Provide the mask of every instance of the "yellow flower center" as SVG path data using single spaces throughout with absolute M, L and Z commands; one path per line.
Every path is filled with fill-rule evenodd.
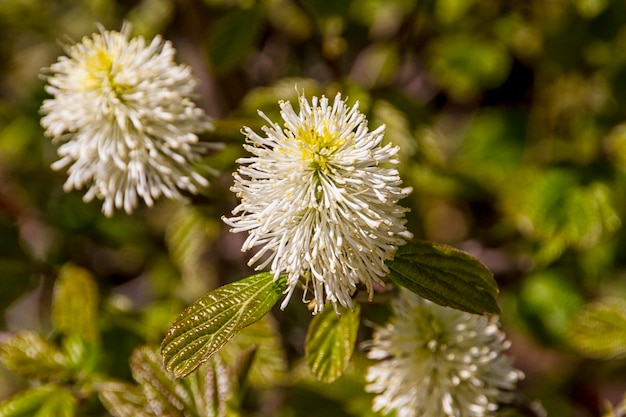
M 328 128 L 328 124 L 324 123 L 321 129 L 309 125 L 300 127 L 296 133 L 296 137 L 299 142 L 299 146 L 303 161 L 309 165 L 313 170 L 318 171 L 327 172 L 329 161 L 333 154 L 340 148 L 344 141 L 339 139 L 335 133 L 331 132 Z
M 114 65 L 113 60 L 113 54 L 109 51 L 99 47 L 96 52 L 88 56 L 84 61 L 84 65 L 85 75 L 82 81 L 83 87 L 87 90 L 101 89 L 108 86 L 115 97 L 120 98 L 129 86 L 115 81 L 115 75 L 119 70 L 119 65 Z

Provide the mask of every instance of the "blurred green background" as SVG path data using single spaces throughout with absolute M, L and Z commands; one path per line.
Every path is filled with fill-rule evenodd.
M 216 286 L 251 275 L 240 249 L 244 236 L 230 235 L 220 220 L 237 202 L 229 190 L 236 157 L 243 155 L 241 125 L 260 128 L 259 108 L 278 121 L 278 99 L 296 99 L 295 86 L 309 95 L 343 93 L 351 104 L 358 100 L 372 127 L 387 124 L 386 139 L 401 146 L 401 175 L 413 192 L 404 205 L 410 206 L 409 227 L 418 238 L 454 245 L 476 256 L 493 271 L 501 289 L 502 323 L 512 343 L 510 353 L 526 376 L 520 390 L 553 416 L 602 416 L 603 402 L 619 403 L 626 389 L 626 217 L 626 2 L 622 0 L 61 0 L 1 0 L 0 9 L 0 341 L 21 330 L 32 330 L 53 341 L 61 332 L 53 308 L 59 274 L 87 273 L 97 285 L 91 292 L 95 311 L 86 327 L 97 327 L 98 354 L 81 365 L 120 380 L 130 380 L 128 361 L 134 347 L 145 344 L 158 345 L 169 324 L 186 305 Z M 129 216 L 119 213 L 109 220 L 100 213 L 100 202 L 82 203 L 80 192 L 63 193 L 64 173 L 50 170 L 57 153 L 39 125 L 39 106 L 46 97 L 41 69 L 54 62 L 67 44 L 97 32 L 97 23 L 118 31 L 124 21 L 132 22 L 133 34 L 151 38 L 158 33 L 174 43 L 178 61 L 191 65 L 200 81 L 197 101 L 215 121 L 216 130 L 202 139 L 227 143 L 224 150 L 207 157 L 207 163 L 222 173 L 210 178 L 213 186 L 187 206 L 165 200 Z M 330 387 L 297 376 L 309 312 L 296 301 L 275 316 L 292 381 L 249 400 L 249 415 L 362 416 L 369 400 L 349 374 Z M 0 366 L 0 399 L 6 399 L 28 385 L 28 377 Z M 107 415 L 101 406 L 86 398 L 76 415 Z M 79 291 L 66 297 L 81 299 L 87 295 Z M 508 416 L 527 415 L 510 409 Z

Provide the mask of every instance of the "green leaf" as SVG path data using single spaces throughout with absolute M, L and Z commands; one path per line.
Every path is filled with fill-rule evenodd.
M 194 374 L 197 388 L 198 396 L 202 403 L 202 415 L 208 417 L 235 417 L 241 415 L 238 411 L 239 407 L 235 394 L 238 389 L 237 381 L 233 374 L 233 372 L 222 359 L 220 353 L 212 357 L 200 370 Z
M 85 376 L 94 374 L 99 366 L 102 353 L 100 346 L 89 343 L 79 336 L 75 334 L 66 337 L 62 339 L 62 351 L 66 360 L 68 369 L 75 375 Z
M 13 335 L 7 340 L 0 344 L 0 360 L 12 371 L 26 379 L 48 380 L 53 379 L 57 380 L 65 378 L 68 374 L 66 358 L 59 349 L 52 345 L 39 334 L 31 331 L 23 331 Z
M 58 331 L 66 335 L 78 335 L 86 341 L 98 343 L 100 339 L 98 317 L 98 292 L 96 283 L 91 273 L 84 269 L 67 263 L 60 271 L 54 288 L 52 310 L 52 323 Z
M 614 198 L 612 189 L 601 182 L 594 182 L 584 186 L 579 186 L 578 172 L 562 169 L 553 169 L 533 173 L 529 173 L 529 177 L 515 186 L 520 191 L 509 196 L 508 209 L 516 219 L 521 232 L 541 244 L 534 260 L 540 264 L 546 264 L 555 260 L 569 247 L 579 250 L 585 250 L 593 247 L 612 236 L 622 223 L 613 203 Z
M 447 306 L 475 314 L 493 313 L 497 315 L 500 311 L 496 300 L 499 290 L 491 272 L 475 258 L 464 252 L 449 246 L 423 241 L 415 241 L 399 248 L 393 260 L 387 261 L 390 272 L 389 277 L 395 284 L 405 287 L 423 297 L 443 306 Z
M 33 388 L 22 392 L 10 398 L 1 404 L 0 405 L 0 417 L 32 417 L 34 414 L 49 397 L 55 386 L 47 385 L 41 387 Z
M 457 169 L 461 170 L 464 175 L 475 180 L 483 187 L 507 190 L 511 188 L 511 178 L 519 168 L 522 161 L 525 149 L 526 127 L 526 114 L 518 110 L 488 107 L 479 109 L 472 117 L 468 125 L 463 140 L 451 161 Z
M 282 381 L 285 376 L 287 365 L 285 355 L 282 348 L 277 324 L 271 315 L 266 315 L 260 320 L 239 332 L 228 344 L 228 349 L 223 349 L 220 353 L 225 362 L 232 366 L 241 361 L 242 356 L 249 355 L 251 347 L 256 347 L 247 377 L 247 382 L 253 387 L 267 387 L 278 384 Z
M 135 380 L 141 387 L 148 404 L 153 413 L 158 416 L 166 415 L 172 417 L 193 417 L 191 411 L 193 407 L 193 395 L 185 385 L 165 370 L 162 363 L 162 359 L 157 350 L 146 346 L 136 348 L 131 357 L 130 364 L 132 375 Z
M 208 46 L 209 58 L 213 68 L 218 73 L 224 73 L 230 70 L 245 58 L 250 51 L 254 42 L 260 31 L 262 22 L 261 15 L 261 9 L 257 6 L 238 9 L 226 15 L 218 20 L 212 30 Z
M 71 393 L 61 387 L 50 385 L 46 385 L 27 390 L 9 399 L 0 405 L 0 417 L 74 417 L 76 409 L 76 400 Z
M 364 376 L 372 362 L 363 355 L 354 354 L 347 369 L 339 379 L 331 383 L 321 383 L 313 378 L 305 361 L 297 361 L 290 379 L 290 392 L 285 401 L 285 405 L 291 412 L 293 416 L 304 417 L 320 416 L 329 417 L 382 417 L 380 413 L 372 410 L 372 396 L 366 393 L 365 387 L 366 383 Z M 385 417 L 395 417 L 393 412 Z M 316 407 L 311 407 L 312 402 Z
M 509 72 L 512 60 L 506 48 L 498 42 L 487 38 L 466 34 L 461 35 L 455 34 L 448 34 L 434 39 L 427 48 L 428 64 L 431 74 L 436 77 L 438 84 L 454 99 L 460 101 L 467 101 L 477 96 L 481 91 L 499 86 L 505 79 Z
M 570 343 L 580 351 L 591 357 L 603 359 L 621 359 L 626 358 L 626 300 L 615 298 L 605 298 L 585 308 L 579 315 L 572 326 L 570 332 Z
M 360 306 L 356 303 L 352 311 L 342 308 L 339 316 L 333 309 L 327 308 L 312 319 L 308 329 L 305 345 L 305 350 L 307 363 L 313 375 L 320 381 L 326 383 L 333 382 L 343 374 L 349 364 L 353 352 L 358 328 L 360 321 Z
M 101 402 L 110 414 L 115 417 L 157 417 L 150 410 L 147 404 L 147 401 L 141 389 L 136 385 L 122 382 L 112 381 L 103 382 L 99 387 L 98 394 Z
M 469 9 L 473 6 L 474 2 L 473 0 L 440 0 L 435 3 L 435 15 L 440 22 L 447 24 L 455 22 L 462 18 Z
M 46 400 L 37 411 L 34 417 L 72 417 L 76 414 L 77 402 L 76 398 L 72 394 L 72 393 L 65 389 L 57 386 L 50 394 Z
M 522 318 L 531 327 L 531 331 L 534 336 L 546 343 L 562 345 L 567 331 L 585 303 L 577 287 L 568 276 L 563 274 L 557 269 L 547 269 L 526 275 L 516 292 L 518 300 L 517 307 Z
M 214 235 L 219 229 L 215 222 L 202 215 L 198 209 L 190 206 L 181 206 L 174 214 L 168 223 L 165 238 L 171 259 L 181 272 L 181 287 L 177 292 L 190 302 L 217 286 L 214 269 L 207 264 L 205 255 L 208 243 L 214 240 Z
M 282 277 L 274 282 L 272 273 L 260 273 L 216 289 L 194 303 L 182 312 L 170 328 L 163 341 L 161 347 L 166 369 L 178 377 L 186 376 L 208 359 L 241 330 L 262 318 L 271 309 L 281 296 L 286 286 L 286 279 Z
M 184 379 L 177 379 L 164 369 L 158 350 L 145 346 L 135 350 L 131 359 L 131 368 L 134 378 L 140 385 L 143 391 L 143 396 L 148 405 L 147 409 L 151 411 L 147 416 L 190 417 L 218 417 L 236 416 L 238 407 L 235 396 L 237 389 L 237 383 L 232 369 L 224 362 L 219 354 L 215 355 L 195 372 Z M 131 398 L 137 405 L 139 398 Z M 129 410 L 134 405 L 130 403 Z
M 593 19 L 601 13 L 607 8 L 609 3 L 608 0 L 572 0 L 579 14 L 584 18 L 589 19 Z

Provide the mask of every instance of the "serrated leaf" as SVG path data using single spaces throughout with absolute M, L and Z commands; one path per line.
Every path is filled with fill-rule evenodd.
M 13 335 L 8 339 L 0 344 L 0 360 L 12 371 L 26 379 L 33 380 L 44 380 L 61 379 L 65 378 L 68 372 L 66 359 L 59 349 L 52 345 L 39 334 L 31 331 L 23 331 Z
M 287 368 L 285 355 L 282 348 L 276 322 L 271 315 L 266 315 L 260 320 L 239 332 L 228 344 L 228 349 L 224 349 L 220 353 L 226 363 L 232 366 L 238 366 L 238 362 L 242 360 L 242 355 L 248 355 L 251 347 L 256 347 L 246 381 L 253 387 L 266 387 L 278 384 L 283 380 Z
M 112 383 L 108 389 L 104 389 L 101 395 L 107 403 L 104 405 L 117 417 L 148 417 L 157 416 L 180 417 L 238 417 L 236 397 L 237 384 L 231 368 L 224 362 L 219 354 L 215 355 L 198 370 L 184 379 L 179 379 L 165 370 L 158 349 L 146 346 L 135 349 L 131 359 L 131 371 L 140 388 L 129 387 L 128 392 L 123 392 L 123 384 L 119 387 Z
M 165 415 L 171 417 L 193 417 L 193 394 L 184 384 L 166 371 L 162 364 L 162 359 L 157 350 L 146 346 L 135 349 L 130 360 L 131 371 L 134 379 L 141 387 L 147 402 L 153 414 L 159 416 Z
M 583 310 L 575 321 L 570 331 L 570 343 L 583 353 L 591 357 L 603 359 L 619 359 L 626 358 L 626 300 L 615 298 L 606 298 L 590 305 Z
M 99 385 L 98 395 L 102 404 L 113 417 L 157 417 L 150 410 L 145 397 L 140 387 L 128 383 L 112 381 L 108 381 Z
M 396 284 L 404 287 L 425 298 L 443 306 L 447 306 L 471 313 L 478 314 L 492 313 L 497 315 L 500 311 L 496 300 L 499 290 L 491 272 L 475 258 L 468 254 L 450 246 L 424 241 L 414 241 L 399 248 L 393 260 L 387 261 L 390 272 L 389 277 Z
M 208 48 L 209 58 L 213 68 L 216 72 L 221 73 L 227 72 L 244 59 L 249 52 L 258 34 L 262 23 L 260 7 L 254 6 L 252 7 L 238 9 L 217 20 L 213 28 L 210 36 Z
M 98 343 L 100 339 L 98 317 L 98 292 L 96 283 L 91 273 L 84 269 L 67 263 L 60 271 L 54 287 L 52 306 L 52 323 L 58 331 L 66 335 L 78 335 L 86 341 Z
M 24 391 L 0 404 L 0 417 L 71 417 L 75 415 L 76 405 L 76 400 L 71 393 L 61 387 L 50 385 L 45 385 Z
M 234 417 L 239 415 L 236 404 L 235 392 L 238 387 L 231 369 L 226 364 L 222 359 L 220 354 L 216 354 L 195 374 L 198 378 L 198 386 L 202 394 L 203 408 L 202 417 Z
M 178 377 L 186 376 L 208 359 L 241 330 L 262 318 L 271 309 L 281 296 L 286 286 L 286 279 L 282 277 L 274 282 L 272 273 L 260 273 L 230 284 L 220 287 L 201 298 L 182 312 L 170 328 L 162 342 L 161 349 L 166 369 Z
M 313 318 L 309 326 L 305 343 L 306 360 L 310 370 L 317 380 L 326 383 L 333 382 L 343 374 L 349 364 L 354 348 L 358 328 L 360 321 L 360 306 L 355 303 L 354 310 L 341 309 L 341 314 L 337 315 L 333 309 L 327 308 Z

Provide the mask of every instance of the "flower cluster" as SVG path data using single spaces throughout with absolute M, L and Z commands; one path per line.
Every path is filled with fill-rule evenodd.
M 390 258 L 410 234 L 406 231 L 404 215 L 407 210 L 396 203 L 411 191 L 403 187 L 396 166 L 398 148 L 388 144 L 383 145 L 384 125 L 369 132 L 366 117 L 358 111 L 358 103 L 349 108 L 338 93 L 332 105 L 326 97 L 313 97 L 310 103 L 304 96 L 299 96 L 299 112 L 295 111 L 289 102 L 280 102 L 283 127 L 259 113 L 270 125 L 263 128 L 264 137 L 247 128 L 243 130 L 248 140 L 244 148 L 254 156 L 238 159 L 241 165 L 235 175 L 232 189 L 242 201 L 233 211 L 233 217 L 223 219 L 236 232 L 247 231 L 249 235 L 243 246 L 243 252 L 260 245 L 259 251 L 250 259 L 250 265 L 260 261 L 257 270 L 269 266 L 277 279 L 282 273 L 288 276 L 287 296 L 281 307 L 286 306 L 296 286 L 304 283 L 306 296 L 308 287 L 312 287 L 315 305 L 314 312 L 321 311 L 327 301 L 349 307 L 358 284 L 364 284 L 371 297 L 374 283 L 389 273 L 384 261 Z
M 498 407 L 498 403 L 511 400 L 511 391 L 524 375 L 512 366 L 512 359 L 503 353 L 510 345 L 500 328 L 497 316 L 488 317 L 471 314 L 434 304 L 404 289 L 398 298 L 392 302 L 394 317 L 385 327 L 376 327 L 372 340 L 364 343 L 369 358 L 376 361 L 368 370 L 366 391 L 376 394 L 373 406 L 375 411 L 389 413 L 395 410 L 397 417 L 478 417 L 491 416 Z
M 142 37 L 129 39 L 130 26 L 124 26 L 120 32 L 100 30 L 100 34 L 95 34 L 66 49 L 67 56 L 62 56 L 49 69 L 46 90 L 53 98 L 44 101 L 41 110 L 43 114 L 42 123 L 47 135 L 59 143 L 58 152 L 60 159 L 53 164 L 54 169 L 68 168 L 68 177 L 64 187 L 66 191 L 88 187 L 84 200 L 89 201 L 95 197 L 104 200 L 103 212 L 110 217 L 115 208 L 131 213 L 141 198 L 149 207 L 160 195 L 185 200 L 181 190 L 193 193 L 208 185 L 207 180 L 196 172 L 191 164 L 201 156 L 205 146 L 199 143 L 197 134 L 210 129 L 211 125 L 204 112 L 190 100 L 197 83 L 188 66 L 174 63 L 175 50 L 170 43 L 157 36 L 148 44 Z

